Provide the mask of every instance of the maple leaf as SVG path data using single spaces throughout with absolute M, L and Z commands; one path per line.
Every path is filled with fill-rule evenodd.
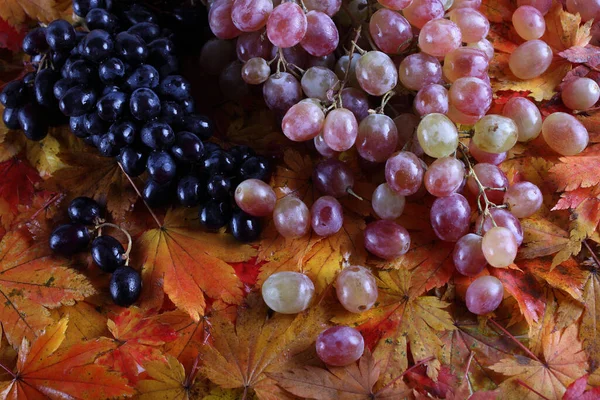
M 600 164 L 600 145 L 589 146 L 583 153 L 576 156 L 564 157 L 559 158 L 561 162 L 550 169 L 550 173 L 559 190 L 562 191 L 572 191 L 581 187 L 584 188 L 595 186 L 600 184 L 600 175 L 598 172 L 598 167 Z
M 17 216 L 19 211 L 19 205 L 30 205 L 35 191 L 35 185 L 42 181 L 36 170 L 34 169 L 25 161 L 14 158 L 0 164 L 0 176 L 2 176 L 0 183 L 0 221 L 1 225 L 8 229 Z
M 96 363 L 107 366 L 111 370 L 121 372 L 133 385 L 137 382 L 145 364 L 151 361 L 155 361 L 165 359 L 159 347 L 166 343 L 175 340 L 177 334 L 172 328 L 151 318 L 155 314 L 155 310 L 142 310 L 137 307 L 132 307 L 123 311 L 108 321 L 107 325 L 118 347 L 99 358 Z
M 527 400 L 539 399 L 538 395 L 521 386 L 517 381 L 522 381 L 538 392 L 550 399 L 560 399 L 570 384 L 585 373 L 588 366 L 586 354 L 583 350 L 581 342 L 577 338 L 577 325 L 571 325 L 563 331 L 557 331 L 545 336 L 543 340 L 543 346 L 544 362 L 524 356 L 517 356 L 505 358 L 489 368 L 510 377 L 500 385 L 503 395 L 507 398 L 517 398 Z
M 294 395 L 309 399 L 326 400 L 340 399 L 338 400 L 399 399 L 408 396 L 411 392 L 406 386 L 402 385 L 400 387 L 389 385 L 379 390 L 374 390 L 381 374 L 380 367 L 368 348 L 361 358 L 356 362 L 344 367 L 331 367 L 327 369 L 311 366 L 307 366 L 279 373 L 272 373 L 266 374 L 275 380 L 279 386 Z
M 21 345 L 15 375 L 12 381 L 2 383 L 2 398 L 14 400 L 24 398 L 37 399 L 41 398 L 60 399 L 104 399 L 134 394 L 132 390 L 124 379 L 117 374 L 109 371 L 103 366 L 94 363 L 97 356 L 113 348 L 114 344 L 108 340 L 100 339 L 79 344 L 66 348 L 60 348 L 64 340 L 69 318 L 64 318 L 49 327 L 45 333 L 39 337 L 30 345 L 28 340 L 24 339 Z
M 239 304 L 243 299 L 242 283 L 228 262 L 244 262 L 256 254 L 252 247 L 235 241 L 231 235 L 202 232 L 198 226 L 192 228 L 190 219 L 186 220 L 187 210 L 168 210 L 162 228 L 148 230 L 140 237 L 135 246 L 137 252 L 135 257 L 143 264 L 142 276 L 145 289 L 142 295 L 142 304 L 149 307 L 161 307 L 164 294 L 180 309 L 186 311 L 194 321 L 199 321 L 204 312 L 206 305 L 205 295 L 213 299 L 219 299 L 230 304 Z
M 59 128 L 52 128 L 47 136 L 42 141 L 26 141 L 26 154 L 29 161 L 38 171 L 41 177 L 45 178 L 49 177 L 58 170 L 66 166 L 58 156 L 61 147 L 59 141 L 53 136 L 52 131 Z
M 11 231 L 5 235 L 0 244 L 0 293 L 4 299 L 0 312 L 0 320 L 4 327 L 8 339 L 11 345 L 18 346 L 23 338 L 31 340 L 42 330 L 53 321 L 47 308 L 54 308 L 64 305 L 69 305 L 94 293 L 94 289 L 83 275 L 70 268 L 67 260 L 51 256 L 47 242 L 33 241 L 22 231 Z
M 48 23 L 61 17 L 61 16 L 57 9 L 55 0 L 35 0 L 31 1 L 21 0 L 0 0 L 0 18 L 6 21 L 13 26 L 17 26 L 24 23 L 27 17 L 28 18 Z
M 600 387 L 596 387 L 586 391 L 589 375 L 586 374 L 572 383 L 567 389 L 562 399 L 563 400 L 597 400 L 600 396 Z
M 87 301 L 78 301 L 75 305 L 69 306 L 64 306 L 51 311 L 56 320 L 66 317 L 70 319 L 63 346 L 68 346 L 103 336 L 107 336 L 109 332 L 107 328 L 107 318 L 105 314 L 99 311 L 103 311 L 100 306 L 90 303 L 88 297 Z
M 188 382 L 183 365 L 173 356 L 167 356 L 166 360 L 159 360 L 146 363 L 144 367 L 151 379 L 142 380 L 138 382 L 136 388 L 139 394 L 137 398 L 141 400 L 185 400 L 202 398 L 207 399 L 203 396 L 204 388 L 197 382 Z
M 516 270 L 495 268 L 491 269 L 491 275 L 496 276 L 503 283 L 504 287 L 517 301 L 521 311 L 530 325 L 538 321 L 540 315 L 544 312 L 545 304 L 541 298 L 542 290 L 541 286 L 531 274 L 524 273 Z
M 519 261 L 518 265 L 524 272 L 528 272 L 539 279 L 541 282 L 545 283 L 554 288 L 559 289 L 567 293 L 574 299 L 581 300 L 583 293 L 583 288 L 585 280 L 585 274 L 575 259 L 571 258 L 553 268 L 551 267 L 552 263 L 552 258 L 548 257 L 541 257 L 536 259 Z
M 574 46 L 570 48 L 559 53 L 560 56 L 569 61 L 573 63 L 577 63 L 586 64 L 593 68 L 597 67 L 600 62 L 600 47 L 592 46 L 593 45 L 588 45 L 584 47 L 578 46 Z
M 600 367 L 600 330 L 597 328 L 600 323 L 600 264 L 587 264 L 584 270 L 584 280 L 582 301 L 585 307 L 582 316 L 579 338 L 583 341 L 583 345 L 591 360 L 593 369 Z
M 12 51 L 12 52 L 16 52 L 20 50 L 21 44 L 25 34 L 23 27 L 16 27 L 11 26 L 4 20 L 0 18 L 0 48 L 6 48 Z
M 585 126 L 588 131 L 591 143 L 596 143 L 600 142 L 600 112 L 596 112 L 590 115 L 579 114 L 575 117 Z
M 219 312 L 210 319 L 212 344 L 201 347 L 200 357 L 203 362 L 201 371 L 209 379 L 223 388 L 244 388 L 245 392 L 252 388 L 259 399 L 278 399 L 277 394 L 273 393 L 274 383 L 265 373 L 279 371 L 286 360 L 306 349 L 314 343 L 317 335 L 327 327 L 326 322 L 330 317 L 328 309 L 324 304 L 317 304 L 306 311 L 296 315 L 276 314 L 268 319 L 268 309 L 259 296 L 248 296 L 249 305 L 238 309 L 237 321 L 234 325 L 228 317 Z

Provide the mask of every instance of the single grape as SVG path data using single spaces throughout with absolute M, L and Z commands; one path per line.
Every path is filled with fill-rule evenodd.
M 249 243 L 255 241 L 260 237 L 261 227 L 260 219 L 250 215 L 242 211 L 238 211 L 233 214 L 229 226 L 233 237 L 240 242 L 245 243 Z
M 161 28 L 157 24 L 150 22 L 140 22 L 135 24 L 127 30 L 130 33 L 135 34 L 139 36 L 147 43 L 149 43 L 156 39 L 158 39 L 161 34 Z
M 482 272 L 486 266 L 487 262 L 483 253 L 482 246 L 483 237 L 472 233 L 470 233 L 457 240 L 453 253 L 453 260 L 456 270 L 463 275 L 468 276 L 475 276 Z
M 232 185 L 231 178 L 226 177 L 222 174 L 216 174 L 209 177 L 206 185 L 207 191 L 208 196 L 213 199 L 220 199 L 224 200 L 230 197 Z M 258 182 L 265 183 L 260 181 Z
M 225 226 L 229 221 L 232 215 L 231 207 L 229 201 L 223 202 L 216 200 L 212 200 L 202 205 L 199 209 L 199 220 L 201 225 L 209 231 L 216 231 Z
M 112 6 L 112 0 L 73 0 L 73 12 L 77 15 L 83 17 L 87 14 L 90 10 L 98 8 L 103 9 L 110 10 Z
M 412 41 L 413 37 L 412 29 L 409 22 L 399 13 L 384 8 L 376 11 L 371 17 L 369 24 L 369 31 L 373 40 L 379 49 L 385 53 L 390 54 L 396 54 L 400 53 L 409 47 Z
M 358 122 L 360 122 L 369 115 L 368 111 L 370 108 L 368 95 L 363 91 L 359 89 L 351 87 L 347 87 L 342 90 L 341 95 L 341 100 L 342 106 L 352 112 L 356 118 Z
M 150 120 L 160 115 L 161 109 L 161 105 L 160 100 L 156 93 L 150 89 L 146 88 L 141 88 L 134 91 L 131 96 L 129 104 L 131 115 L 135 118 L 142 121 Z
M 257 31 L 265 26 L 269 16 L 273 9 L 273 4 L 272 0 L 234 0 L 231 9 L 231 19 L 233 23 L 240 31 L 249 32 Z
M 326 14 L 332 18 L 339 10 L 342 4 L 342 0 L 304 0 L 303 4 L 305 5 L 308 10 L 320 11 Z
M 543 121 L 542 128 L 542 134 L 548 146 L 561 155 L 566 156 L 572 156 L 580 153 L 586 148 L 589 141 L 589 135 L 587 130 L 581 122 L 571 115 L 563 112 L 557 112 L 550 115 Z
M 306 33 L 299 44 L 311 55 L 319 57 L 330 54 L 337 48 L 339 41 L 339 34 L 337 28 L 331 17 L 324 13 L 319 11 L 310 11 L 306 14 L 307 24 Z
M 414 101 L 414 106 L 415 110 L 420 116 L 424 116 L 435 113 L 444 114 L 448 112 L 449 106 L 449 96 L 448 91 L 444 86 L 437 84 L 430 84 L 419 90 Z
M 530 141 L 538 137 L 542 129 L 542 117 L 540 111 L 534 103 L 523 97 L 516 97 L 509 100 L 504 106 L 502 111 L 502 115 L 512 119 L 518 127 L 518 141 L 523 142 Z
M 507 190 L 504 196 L 504 203 L 508 205 L 509 209 L 514 216 L 518 218 L 526 218 L 534 214 L 541 206 L 543 202 L 543 196 L 539 188 L 530 182 L 523 181 L 511 185 Z
M 362 120 L 358 128 L 358 134 L 356 142 L 356 148 L 361 157 L 369 161 L 378 162 L 384 162 L 390 157 L 397 147 L 398 139 L 398 135 L 396 127 L 392 119 L 384 114 L 371 114 Z
M 242 68 L 242 78 L 245 82 L 249 84 L 256 85 L 263 83 L 268 79 L 271 74 L 271 71 L 266 61 L 262 58 L 252 58 L 246 62 Z
M 207 117 L 203 115 L 197 114 L 192 114 L 185 116 L 182 125 L 183 130 L 188 131 L 194 134 L 200 138 L 204 140 L 209 139 L 213 135 L 214 129 L 214 125 L 212 121 Z
M 418 40 L 421 51 L 435 57 L 443 57 L 450 52 L 460 47 L 462 40 L 461 30 L 458 25 L 451 21 L 443 18 L 438 18 L 427 22 L 420 31 Z
M 270 109 L 280 113 L 284 113 L 290 109 L 295 104 L 299 102 L 302 98 L 302 89 L 300 84 L 294 76 L 286 72 L 281 72 L 270 76 L 264 84 L 263 89 L 263 95 L 265 102 Z
M 273 212 L 277 198 L 275 193 L 269 185 L 258 179 L 249 179 L 240 183 L 235 190 L 235 202 L 243 211 L 253 216 L 267 216 Z
M 484 52 L 488 59 L 488 61 L 492 61 L 494 54 L 494 48 L 490 41 L 486 39 L 483 39 L 479 41 L 474 43 L 468 43 L 466 47 L 480 50 Z
M 95 225 L 102 216 L 101 206 L 96 201 L 91 198 L 82 196 L 74 199 L 69 203 L 68 210 L 68 214 L 72 222 L 87 225 Z
M 483 235 L 482 248 L 485 258 L 490 265 L 494 267 L 501 268 L 507 267 L 513 263 L 518 251 L 518 244 L 513 234 L 508 228 L 500 227 L 493 227 Z
M 350 149 L 355 143 L 358 133 L 358 124 L 354 115 L 351 111 L 343 108 L 338 108 L 329 112 L 324 120 L 323 129 L 323 137 L 326 144 L 334 151 L 345 151 Z M 316 131 L 315 136 L 319 133 Z
M 510 212 L 504 209 L 494 208 L 490 210 L 491 216 L 485 216 L 485 218 L 481 215 L 477 218 L 476 225 L 477 228 L 481 227 L 482 234 L 484 234 L 492 228 L 494 227 L 493 219 L 497 226 L 509 229 L 515 238 L 519 247 L 522 244 L 524 237 L 521 225 L 518 219 Z
M 544 15 L 548 14 L 547 13 L 550 9 L 552 5 L 552 0 L 517 0 L 517 5 L 518 7 L 525 6 L 531 6 L 537 9 Z
M 121 243 L 112 236 L 103 235 L 93 239 L 91 246 L 91 252 L 92 258 L 96 264 L 102 271 L 112 273 L 119 267 L 123 266 L 126 262 L 124 257 L 125 251 Z
M 183 177 L 178 181 L 176 189 L 177 200 L 184 206 L 189 207 L 197 206 L 201 202 L 203 194 L 202 192 L 200 180 L 194 176 L 189 175 Z
M 518 137 L 518 128 L 516 124 L 512 119 L 498 115 L 491 114 L 485 116 L 476 123 L 474 127 L 474 134 L 472 140 L 478 148 L 484 151 L 496 154 L 506 152 L 511 149 L 516 144 Z
M 336 63 L 334 71 L 340 80 L 344 80 L 347 74 L 347 80 L 350 87 L 356 88 L 360 88 L 360 86 L 356 74 L 356 68 L 358 61 L 361 57 L 359 53 L 354 53 L 350 55 L 345 55 L 339 58 Z
M 583 23 L 591 19 L 597 20 L 600 16 L 600 0 L 567 0 L 566 2 L 567 10 L 571 13 L 575 14 L 576 13 L 580 13 Z
M 486 16 L 475 9 L 471 8 L 462 8 L 451 11 L 448 15 L 451 21 L 455 23 L 459 27 L 462 34 L 462 42 L 471 43 L 477 42 L 485 38 L 488 34 L 490 28 L 490 24 Z
M 140 297 L 142 286 L 142 281 L 139 272 L 127 266 L 123 266 L 115 270 L 111 277 L 109 285 L 109 289 L 113 302 L 117 305 L 123 307 L 128 307 L 136 302 Z
M 378 0 L 378 3 L 387 8 L 393 10 L 398 11 L 402 10 L 411 4 L 412 0 Z
M 335 282 L 337 296 L 338 300 L 346 310 L 355 313 L 360 313 L 371 309 L 377 300 L 378 294 L 377 282 L 370 270 L 361 266 L 353 265 L 343 269 L 338 275 Z
M 417 135 L 419 143 L 426 154 L 435 158 L 439 158 L 448 156 L 454 152 L 458 146 L 458 132 L 455 124 L 449 118 L 442 114 L 433 113 L 424 117 L 419 124 L 417 130 Z
M 425 173 L 424 178 L 425 187 L 429 193 L 437 197 L 441 197 L 448 196 L 459 190 L 463 183 L 465 176 L 465 168 L 462 162 L 453 157 L 444 157 L 436 160 L 431 164 Z
M 237 56 L 240 61 L 244 62 L 257 57 L 265 59 L 270 59 L 273 46 L 264 31 L 242 33 L 237 39 L 235 46 Z M 226 46 L 225 43 L 229 44 L 231 42 L 225 41 L 221 41 L 225 44 L 219 44 L 219 52 L 215 52 L 214 56 L 218 56 L 218 54 L 229 54 L 229 46 L 225 49 L 221 49 L 221 46 Z M 229 62 L 234 60 L 228 58 L 227 61 L 220 63 L 224 67 Z M 215 65 L 215 71 L 220 71 L 222 68 L 217 69 Z M 212 42 L 208 41 L 205 47 Z M 209 62 L 207 53 L 207 62 Z
M 310 212 L 308 208 L 304 202 L 296 197 L 290 195 L 281 199 L 277 202 L 273 211 L 273 219 L 276 230 L 281 235 L 286 238 L 295 238 L 303 236 L 309 232 L 311 223 Z
M 420 160 L 413 153 L 405 151 L 401 151 L 388 159 L 385 168 L 385 173 L 386 181 L 390 188 L 400 195 L 405 196 L 415 194 L 419 189 L 423 181 L 424 171 Z
M 313 204 L 310 211 L 311 217 L 311 225 L 314 232 L 320 236 L 330 236 L 338 232 L 342 228 L 343 222 L 343 210 L 341 205 L 333 196 L 324 196 L 317 199 Z
M 49 240 L 49 245 L 52 250 L 60 255 L 68 257 L 84 250 L 88 245 L 91 239 L 90 233 L 85 225 L 77 223 L 67 224 L 61 225 L 54 229 L 50 235 Z
M 246 159 L 240 167 L 239 172 L 239 177 L 243 179 L 248 179 L 252 178 L 259 179 L 263 181 L 268 182 L 271 174 L 269 163 L 264 157 L 258 156 L 251 156 Z
M 326 67 L 312 67 L 306 70 L 301 79 L 301 86 L 306 96 L 310 98 L 315 98 L 325 102 L 329 101 L 332 96 L 334 89 L 339 87 L 339 80 L 334 72 Z
M 487 82 L 481 79 L 473 77 L 458 78 L 449 89 L 449 99 L 450 105 L 456 108 L 460 112 L 469 116 L 478 116 L 472 124 L 480 120 L 479 116 L 483 116 L 490 109 L 493 97 L 491 86 Z
M 440 83 L 442 79 L 442 67 L 438 59 L 430 55 L 422 53 L 416 53 L 410 55 L 402 60 L 399 67 L 399 79 L 403 86 L 411 90 L 419 90 L 427 85 Z
M 155 89 L 159 84 L 159 79 L 160 79 L 158 71 L 150 65 L 142 64 L 132 72 L 126 80 L 126 86 L 132 91 L 142 87 L 146 87 L 151 89 Z
M 469 47 L 460 47 L 450 52 L 445 56 L 443 70 L 443 74 L 445 79 L 450 82 L 454 82 L 458 79 L 466 77 L 475 77 L 484 80 L 488 73 L 489 60 L 488 56 L 481 50 Z
M 410 4 L 403 9 L 403 13 L 406 19 L 414 26 L 419 29 L 422 29 L 427 22 L 438 18 L 443 18 L 445 10 L 441 1 L 439 0 L 413 0 Z
M 332 70 L 334 69 L 336 64 L 337 58 L 334 53 L 328 55 L 320 57 L 310 56 L 310 54 L 307 58 L 306 67 L 310 68 L 311 67 L 315 67 L 317 66 L 326 68 Z
M 466 304 L 469 311 L 477 315 L 484 315 L 496 310 L 502 301 L 504 293 L 503 285 L 499 279 L 489 275 L 480 277 L 471 283 L 467 289 L 466 296 Z
M 477 177 L 482 186 L 490 188 L 505 189 L 508 187 L 508 180 L 505 174 L 496 166 L 492 164 L 482 163 L 478 163 L 473 168 L 473 172 Z M 489 201 L 495 204 L 501 204 L 503 200 L 504 191 L 500 190 L 495 190 L 487 189 L 485 193 Z M 474 195 L 479 195 L 479 187 L 474 177 L 470 176 L 467 180 L 467 189 Z
M 565 84 L 561 94 L 561 98 L 566 107 L 573 110 L 585 110 L 593 107 L 600 98 L 600 87 L 593 79 L 582 77 L 581 78 L 577 78 Z
M 20 129 L 20 123 L 19 125 L 18 115 L 19 109 L 13 108 L 5 108 L 2 115 L 2 119 L 5 126 L 9 129 L 13 130 Z
M 354 177 L 352 172 L 348 166 L 343 162 L 333 158 L 331 158 L 318 163 L 314 169 L 312 178 L 315 188 L 325 195 L 329 195 L 338 198 L 346 195 L 349 189 L 352 189 L 354 182 Z
M 373 209 L 379 218 L 387 220 L 393 220 L 401 216 L 404 210 L 406 201 L 405 197 L 392 190 L 386 182 L 378 186 L 374 192 L 371 201 Z
M 470 220 L 471 209 L 468 202 L 465 197 L 456 193 L 454 193 L 448 196 L 437 198 L 433 204 L 430 213 L 431 224 L 437 236 L 442 240 L 451 242 L 455 242 L 468 233 Z
M 315 148 L 320 155 L 327 158 L 330 158 L 338 155 L 339 153 L 331 149 L 325 142 L 321 133 L 320 135 L 315 136 L 313 140 Z
M 172 157 L 165 151 L 154 151 L 148 156 L 147 165 L 148 173 L 152 180 L 156 181 L 158 183 L 163 184 L 172 181 L 176 174 L 176 164 Z
M 284 271 L 275 273 L 268 277 L 263 284 L 261 289 L 263 298 L 268 307 L 274 311 L 284 314 L 295 314 L 303 311 L 307 309 L 312 301 L 315 293 L 315 288 L 313 283 L 306 275 L 296 272 Z
M 518 7 L 512 15 L 512 23 L 518 35 L 525 40 L 532 40 L 541 38 L 546 29 L 545 21 L 542 13 L 536 8 L 527 5 Z
M 172 146 L 175 142 L 176 137 L 174 132 L 168 124 L 156 120 L 147 123 L 142 128 L 140 132 L 141 140 L 143 144 L 152 149 L 168 148 Z
M 46 35 L 47 27 L 37 27 L 30 30 L 25 36 L 22 43 L 22 47 L 24 52 L 29 55 L 34 56 L 43 53 L 47 51 L 49 47 L 46 39 Z
M 504 161 L 507 157 L 507 153 L 498 153 L 498 154 L 486 152 L 478 148 L 472 139 L 469 144 L 469 152 L 474 159 L 480 163 L 487 163 L 495 165 L 498 165 Z
M 276 46 L 283 48 L 288 48 L 297 45 L 304 37 L 307 31 L 307 18 L 300 6 L 295 3 L 284 3 L 274 8 L 273 12 L 270 14 L 266 25 L 268 39 Z
M 384 53 L 379 51 L 370 51 L 361 56 L 356 65 L 356 77 L 360 87 L 368 93 L 374 96 L 381 96 L 395 87 L 398 80 L 398 73 L 396 67 L 390 57 Z
M 530 40 L 520 45 L 511 55 L 509 59 L 509 67 L 512 73 L 518 78 L 524 80 L 532 79 L 540 76 L 548 69 L 552 61 L 553 55 L 552 49 L 544 42 L 540 40 Z
M 48 24 L 46 31 L 46 40 L 50 48 L 55 51 L 69 51 L 76 45 L 76 35 L 73 26 L 68 22 L 62 19 L 57 19 Z
M 364 231 L 365 248 L 371 253 L 386 260 L 391 260 L 407 253 L 410 247 L 410 236 L 407 230 L 400 225 L 392 221 L 386 220 L 379 220 L 368 224 Z
M 364 351 L 364 340 L 360 332 L 353 328 L 345 326 L 335 326 L 324 331 L 317 337 L 316 344 L 316 351 L 319 358 L 326 364 L 340 367 L 348 365 L 353 363 L 360 359 Z

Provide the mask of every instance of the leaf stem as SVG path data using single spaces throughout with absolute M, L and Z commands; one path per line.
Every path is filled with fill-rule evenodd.
M 490 322 L 518 345 L 529 357 L 543 365 L 542 361 L 530 350 L 518 340 L 509 332 L 503 327 L 495 321 L 492 319 L 487 320 Z
M 184 383 L 184 387 L 189 389 L 193 383 L 195 379 L 197 373 L 199 369 L 199 362 L 200 354 L 199 354 L 195 357 L 194 362 L 192 368 L 189 375 L 186 378 Z
M 379 394 L 390 388 L 391 386 L 409 372 L 424 364 L 436 358 L 434 356 L 430 356 L 418 362 L 409 368 L 408 368 L 402 373 L 397 377 L 384 386 L 381 390 L 378 391 Z
M 600 268 L 600 260 L 591 247 L 587 241 L 588 240 L 584 240 L 583 243 L 590 253 L 592 258 L 595 262 L 598 268 Z
M 103 227 L 111 227 L 119 230 L 125 234 L 128 240 L 127 248 L 125 253 L 122 256 L 125 261 L 125 265 L 129 265 L 129 259 L 130 253 L 132 249 L 132 238 L 128 231 L 118 225 L 104 222 L 99 225 L 95 226 L 95 230 L 96 229 L 100 232 Z
M 53 203 L 63 196 L 61 193 L 56 193 L 37 210 L 29 219 L 29 221 L 30 221 L 37 217 L 37 215 L 48 207 Z
M 521 380 L 517 378 L 516 383 L 526 388 L 539 396 L 544 400 L 550 400 L 550 399 L 534 389 L 530 386 Z
M 17 378 L 16 374 L 7 368 L 4 364 L 0 362 L 0 367 L 6 371 L 7 373 L 13 377 L 13 379 L 17 379 Z
M 119 166 L 122 171 L 127 178 L 139 197 L 140 197 L 148 210 L 160 229 L 164 225 L 160 223 L 156 215 L 148 204 L 145 200 L 137 187 L 131 178 L 124 170 L 121 164 L 122 163 L 118 163 Z

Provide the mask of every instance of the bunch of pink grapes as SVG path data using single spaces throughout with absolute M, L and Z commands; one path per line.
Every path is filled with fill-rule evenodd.
M 370 199 L 375 219 L 364 229 L 364 245 L 375 260 L 393 260 L 409 252 L 411 240 L 409 231 L 396 221 L 403 214 L 406 202 L 421 201 L 426 194 L 435 197 L 430 212 L 431 227 L 440 240 L 455 243 L 453 260 L 458 273 L 476 278 L 466 291 L 466 307 L 475 314 L 486 314 L 497 309 L 504 295 L 502 282 L 485 272 L 492 268 L 505 268 L 513 263 L 524 237 L 519 219 L 532 216 L 542 206 L 542 192 L 533 182 L 510 182 L 499 166 L 515 144 L 529 142 L 541 135 L 550 148 L 563 157 L 580 154 L 586 147 L 590 138 L 585 127 L 569 113 L 557 112 L 543 118 L 536 103 L 523 96 L 510 99 L 499 114 L 490 114 L 493 92 L 488 71 L 495 49 L 487 38 L 491 24 L 480 10 L 481 0 L 380 0 L 375 4 L 366 0 L 314 0 L 292 1 L 262 0 L 216 0 L 210 5 L 209 23 L 216 37 L 204 46 L 200 60 L 205 70 L 217 75 L 226 96 L 235 100 L 260 90 L 265 103 L 279 119 L 283 134 L 293 142 L 308 142 L 321 160 L 315 166 L 311 182 L 321 195 L 310 204 L 291 194 L 278 200 L 269 186 L 259 181 L 245 182 L 236 189 L 237 205 L 252 216 L 272 216 L 275 227 L 284 238 L 297 238 L 311 233 L 325 237 L 337 234 L 343 228 L 344 210 L 338 199 L 353 194 L 354 172 L 340 157 L 340 153 L 356 151 L 367 176 L 383 177 Z M 515 32 L 524 40 L 510 56 L 509 67 L 516 79 L 526 80 L 540 77 L 552 66 L 553 51 L 543 39 L 546 28 L 545 16 L 552 6 L 552 0 L 517 0 L 512 19 Z M 567 109 L 582 111 L 594 108 L 600 97 L 600 88 L 595 80 L 583 77 L 565 82 L 560 96 Z M 567 11 L 581 14 L 583 21 L 600 18 L 600 0 L 566 0 Z M 357 304 L 372 296 L 372 290 L 361 287 L 351 292 Z M 297 286 L 307 283 L 302 279 L 289 279 L 289 293 L 301 293 Z M 289 309 L 300 313 L 309 302 L 293 299 Z M 357 338 L 355 333 L 333 332 L 339 337 Z M 352 349 L 355 355 L 363 352 L 357 343 Z M 480 213 L 473 224 L 472 213 Z M 342 304 L 354 301 L 345 296 Z

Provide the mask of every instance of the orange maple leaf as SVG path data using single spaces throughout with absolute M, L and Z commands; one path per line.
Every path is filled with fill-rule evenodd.
M 598 327 L 600 324 L 600 264 L 585 263 L 585 269 L 583 270 L 584 278 L 582 301 L 585 307 L 582 316 L 580 328 L 579 337 L 583 342 L 583 346 L 590 358 L 592 366 L 596 368 L 600 366 L 600 331 Z
M 600 176 L 599 172 L 600 160 L 600 145 L 589 146 L 583 153 L 576 156 L 564 157 L 559 158 L 561 162 L 550 169 L 550 174 L 557 186 L 559 191 L 572 191 L 579 188 L 586 188 L 595 186 L 600 184 Z
M 0 383 L 1 397 L 10 400 L 47 398 L 54 399 L 104 399 L 132 395 L 133 391 L 127 384 L 126 380 L 102 366 L 93 363 L 99 355 L 116 347 L 110 340 L 99 339 L 82 343 L 66 348 L 60 348 L 64 340 L 69 318 L 64 318 L 49 327 L 45 333 L 38 338 L 30 345 L 28 340 L 24 339 L 21 345 L 14 380 Z

